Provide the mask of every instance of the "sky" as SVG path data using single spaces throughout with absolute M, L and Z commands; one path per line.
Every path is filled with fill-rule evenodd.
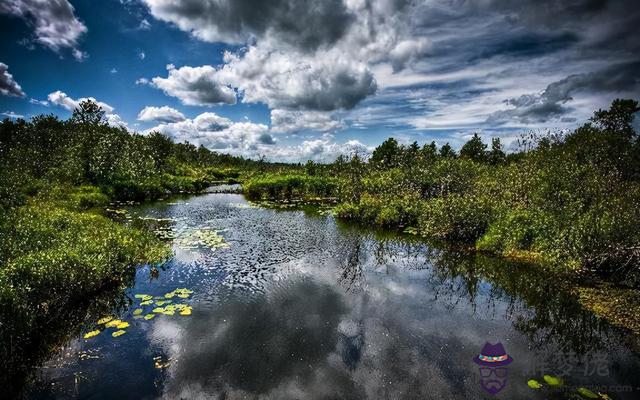
M 143 134 L 158 130 L 179 142 L 186 141 L 221 152 L 255 158 L 262 156 L 274 161 L 331 161 L 341 154 L 369 151 L 390 136 L 402 143 L 449 143 L 457 149 L 477 131 L 486 142 L 497 136 L 509 150 L 521 134 L 532 131 L 569 130 L 587 121 L 595 109 L 607 107 L 614 98 L 640 98 L 640 8 L 635 0 L 220 0 L 0 0 L 0 118 L 26 118 L 45 113 L 67 118 L 80 101 L 91 97 L 104 108 L 109 124 Z

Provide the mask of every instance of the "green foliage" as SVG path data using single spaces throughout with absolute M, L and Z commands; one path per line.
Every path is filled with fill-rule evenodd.
M 299 175 L 261 175 L 248 180 L 243 184 L 243 189 L 248 198 L 255 200 L 286 200 L 320 198 L 334 197 L 337 190 L 338 184 L 336 180 L 332 178 L 315 176 Z

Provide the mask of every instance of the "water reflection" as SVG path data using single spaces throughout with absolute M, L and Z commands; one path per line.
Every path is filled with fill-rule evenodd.
M 128 339 L 117 342 L 109 339 L 80 344 L 83 351 L 99 344 L 103 356 L 88 363 L 72 363 L 56 369 L 59 374 L 81 373 L 86 379 L 79 384 L 75 397 L 108 398 L 271 398 L 276 399 L 359 398 L 436 398 L 459 399 L 482 398 L 476 367 L 472 360 L 486 341 L 503 343 L 514 359 L 503 398 L 519 399 L 560 397 L 531 390 L 525 382 L 544 373 L 565 374 L 566 381 L 576 385 L 630 385 L 640 380 L 638 355 L 624 341 L 629 337 L 583 310 L 562 282 L 537 268 L 425 244 L 419 241 L 338 224 L 332 218 L 309 209 L 284 211 L 253 207 L 237 194 L 213 194 L 135 208 L 132 212 L 155 219 L 135 223 L 154 223 L 176 231 L 208 228 L 218 230 L 230 248 L 184 249 L 175 244 L 175 258 L 156 273 L 147 268 L 139 271 L 131 293 L 161 294 L 181 286 L 193 289 L 193 315 L 185 319 L 162 315 L 150 321 L 138 321 Z M 29 398 L 50 398 L 49 377 L 43 375 L 29 393 Z M 585 374 L 593 360 L 604 355 L 601 374 Z M 153 356 L 167 361 L 167 368 L 153 369 Z M 613 398 L 636 398 L 633 393 L 610 393 Z

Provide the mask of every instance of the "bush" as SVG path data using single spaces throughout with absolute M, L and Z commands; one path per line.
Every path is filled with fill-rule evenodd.
M 489 227 L 486 233 L 476 242 L 476 249 L 510 255 L 530 253 L 535 253 L 539 254 L 543 252 L 549 257 L 551 256 L 560 233 L 551 215 L 539 210 L 515 209 L 506 212 L 504 216 L 497 218 Z
M 428 237 L 472 243 L 484 234 L 490 222 L 492 214 L 491 209 L 491 204 L 485 199 L 457 194 L 453 194 L 446 197 L 432 199 L 424 202 L 418 222 L 418 226 L 421 234 Z
M 335 196 L 337 189 L 337 183 L 336 179 L 317 176 L 297 175 L 264 175 L 251 178 L 244 183 L 243 189 L 248 198 L 255 200 L 309 200 L 315 198 L 325 198 Z

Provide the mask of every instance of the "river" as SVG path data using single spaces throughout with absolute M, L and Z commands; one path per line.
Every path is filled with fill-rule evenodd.
M 637 351 L 637 339 L 584 311 L 562 285 L 537 268 L 485 256 L 432 247 L 408 235 L 376 232 L 337 222 L 330 214 L 317 209 L 272 209 L 249 204 L 241 194 L 212 193 L 128 207 L 129 220 L 150 225 L 171 240 L 175 256 L 164 265 L 139 267 L 131 287 L 126 292 L 125 305 L 115 308 L 112 315 L 129 324 L 122 336 L 112 337 L 117 328 L 103 328 L 92 321 L 38 370 L 25 396 L 30 399 L 71 398 L 96 399 L 209 398 L 342 399 L 461 399 L 494 398 L 481 386 L 481 371 L 474 361 L 486 343 L 500 343 L 512 362 L 503 366 L 498 382 L 484 384 L 502 388 L 495 397 L 506 399 L 537 399 L 566 398 L 584 386 L 605 391 L 612 399 L 640 399 L 640 358 Z M 555 386 L 542 379 L 544 374 L 562 378 L 564 384 Z M 98 326 L 100 333 L 86 340 L 82 335 Z M 535 390 L 526 383 L 533 378 L 543 386 Z M 146 294 L 152 304 L 141 306 Z M 189 306 L 190 315 L 180 315 Z

